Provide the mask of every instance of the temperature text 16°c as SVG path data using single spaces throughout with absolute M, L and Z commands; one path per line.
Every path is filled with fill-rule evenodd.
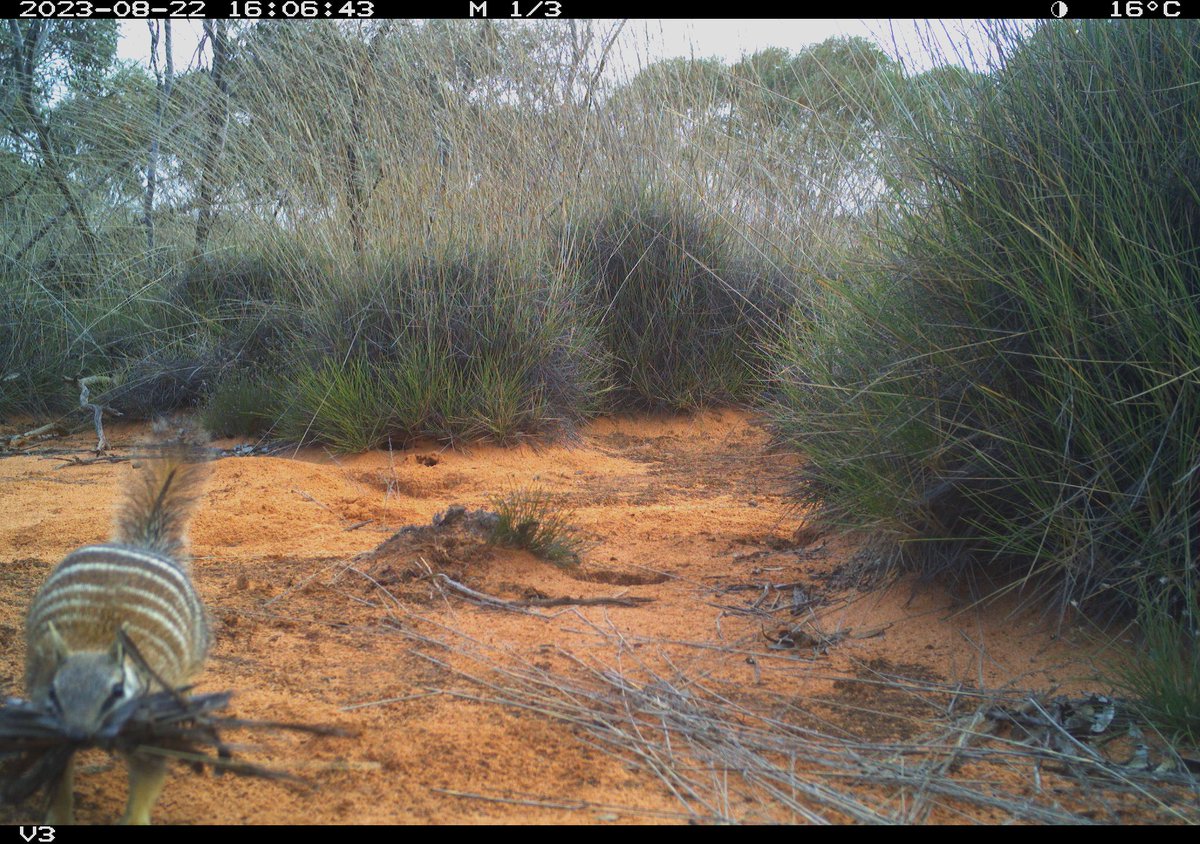
M 1131 0 L 1113 0 L 1111 18 L 1137 18 L 1157 13 L 1166 18 L 1173 18 L 1181 16 L 1181 0 Z

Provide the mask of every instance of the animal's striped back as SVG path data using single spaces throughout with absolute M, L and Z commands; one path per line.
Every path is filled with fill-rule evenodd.
M 26 688 L 32 692 L 48 687 L 58 664 L 51 625 L 71 653 L 109 650 L 122 628 L 151 668 L 167 683 L 176 686 L 184 684 L 201 669 L 209 644 L 209 633 L 203 607 L 182 564 L 152 550 L 112 544 L 85 546 L 68 555 L 54 570 L 35 597 L 27 619 L 28 654 Z

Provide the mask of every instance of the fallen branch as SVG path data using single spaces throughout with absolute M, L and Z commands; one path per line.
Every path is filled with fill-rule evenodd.
M 18 449 L 34 439 L 44 439 L 53 436 L 65 436 L 67 432 L 60 422 L 52 422 L 21 434 L 11 436 L 5 443 L 5 447 L 11 449 Z
M 847 628 L 827 633 L 814 626 L 814 632 L 810 632 L 799 626 L 786 626 L 769 634 L 764 628 L 763 635 L 769 641 L 768 648 L 775 650 L 783 650 L 799 648 L 812 648 L 821 655 L 831 647 L 847 639 L 865 639 L 881 636 L 894 625 L 890 623 L 885 625 L 857 633 L 853 628 Z
M 54 468 L 55 470 L 73 466 L 83 466 L 92 465 L 98 463 L 116 463 L 127 462 L 131 459 L 129 457 L 113 455 L 104 455 L 91 458 L 81 458 L 77 456 L 63 459 L 62 463 Z
M 484 604 L 504 609 L 508 609 L 545 619 L 551 617 L 516 605 L 510 601 L 485 594 L 469 588 L 441 573 L 434 573 L 433 578 L 435 583 L 443 583 L 453 591 L 471 600 Z
M 573 605 L 584 606 L 613 606 L 632 607 L 654 602 L 654 598 L 632 596 L 630 597 L 609 597 L 581 598 L 562 597 L 554 598 L 535 598 L 512 602 L 518 606 L 548 607 Z
M 431 792 L 443 794 L 448 796 L 514 805 L 577 811 L 588 809 L 588 804 L 583 801 L 573 801 L 569 803 L 555 802 L 532 799 L 526 799 L 487 795 L 479 793 L 467 792 L 438 788 L 430 788 Z
M 369 707 L 380 706 L 409 701 L 442 694 L 441 690 L 434 690 L 378 700 L 370 701 L 347 705 L 340 707 L 340 711 L 351 711 Z
M 96 403 L 90 402 L 90 385 L 98 383 L 109 384 L 113 380 L 110 376 L 95 375 L 74 379 L 80 390 L 79 404 L 82 409 L 91 409 L 93 413 L 94 424 L 98 439 L 95 451 L 98 456 L 110 447 L 103 431 L 102 418 L 103 410 L 119 417 L 124 414 L 114 408 Z
M 490 802 L 573 811 L 587 811 L 637 815 L 675 820 L 692 820 L 692 816 L 684 813 L 620 804 L 599 803 L 585 800 L 577 800 L 565 802 L 541 799 L 534 795 L 522 796 L 521 792 L 508 791 L 505 795 L 492 795 L 476 792 L 467 792 L 441 788 L 429 788 L 431 792 L 459 798 L 480 800 Z
M 524 599 L 518 600 L 503 599 L 473 590 L 441 573 L 436 573 L 435 579 L 444 583 L 460 594 L 475 601 L 503 608 L 524 610 L 531 607 L 582 606 L 614 606 L 633 607 L 653 601 L 655 599 L 643 597 L 619 597 L 573 598 L 569 597 Z

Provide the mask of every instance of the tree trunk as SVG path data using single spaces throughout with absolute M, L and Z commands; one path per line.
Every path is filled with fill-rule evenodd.
M 215 216 L 214 205 L 216 172 L 224 134 L 227 117 L 228 82 L 226 78 L 226 67 L 229 56 L 227 25 L 224 21 L 207 19 L 203 23 L 205 32 L 212 45 L 212 57 L 211 77 L 216 90 L 208 111 L 208 135 L 201 170 L 197 203 L 198 213 L 194 254 L 199 256 L 205 251 Z
M 155 230 L 153 216 L 160 142 L 164 119 L 173 84 L 173 65 L 171 20 L 162 21 L 165 56 L 165 71 L 159 74 L 158 63 L 159 21 L 148 21 L 151 38 L 151 60 L 156 78 L 157 97 L 155 122 L 149 149 L 146 173 L 146 188 L 143 200 L 143 220 L 146 231 L 148 256 L 153 253 L 155 246 Z
M 38 56 L 44 45 L 47 34 L 46 21 L 32 20 L 22 36 L 18 21 L 9 20 L 8 25 L 13 36 L 14 66 L 18 102 L 34 132 L 42 159 L 43 168 L 62 195 L 69 213 L 76 225 L 88 251 L 93 265 L 98 261 L 99 244 L 95 234 L 91 229 L 83 209 L 71 189 L 69 181 L 60 163 L 51 141 L 48 129 L 41 117 L 34 99 L 34 75 Z

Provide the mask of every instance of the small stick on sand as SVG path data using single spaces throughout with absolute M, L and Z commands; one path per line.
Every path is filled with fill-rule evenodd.
M 64 436 L 67 432 L 59 422 L 51 422 L 21 434 L 11 436 L 4 445 L 11 449 L 18 449 L 36 438 L 47 438 L 51 436 Z
M 516 600 L 503 599 L 473 590 L 441 573 L 436 573 L 435 578 L 466 597 L 480 602 L 505 608 L 522 609 L 533 607 L 547 607 L 572 605 L 589 606 L 599 605 L 632 607 L 653 601 L 655 599 L 642 597 L 554 598 L 543 598 Z
M 56 470 L 72 466 L 84 466 L 99 463 L 114 463 L 127 462 L 131 459 L 128 457 L 112 455 L 103 455 L 85 459 L 77 456 L 69 458 L 61 458 L 64 462 L 55 467 Z

